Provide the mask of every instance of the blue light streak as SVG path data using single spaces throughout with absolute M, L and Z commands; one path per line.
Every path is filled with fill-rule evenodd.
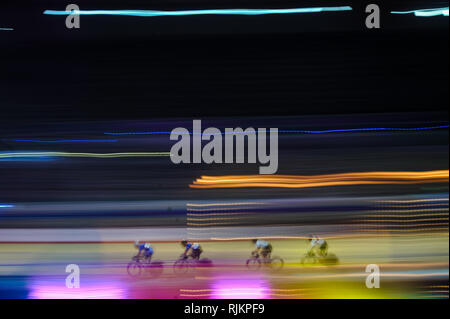
M 321 130 L 279 130 L 278 133 L 290 133 L 313 134 L 318 134 L 339 133 L 354 132 L 387 131 L 414 131 L 433 130 L 440 129 L 449 128 L 449 125 L 443 125 L 441 126 L 422 127 L 412 128 L 361 128 L 343 129 Z M 105 132 L 104 135 L 169 135 L 173 132 L 167 131 L 155 131 L 151 132 Z M 214 135 L 237 134 L 240 133 L 232 133 L 220 132 L 222 133 L 211 134 Z M 190 132 L 185 134 L 191 135 L 198 134 L 203 134 Z M 264 130 L 267 132 L 272 132 L 269 130 Z M 258 132 L 264 132 L 265 131 L 257 131 Z M 242 134 L 246 134 L 243 131 Z
M 32 162 L 38 162 L 53 161 L 57 159 L 49 153 L 50 154 L 46 154 L 46 152 L 0 152 L 0 162 L 25 162 L 23 161 Z
M 339 6 L 337 7 L 323 7 L 301 8 L 277 9 L 218 9 L 196 10 L 180 10 L 170 11 L 148 10 L 80 10 L 68 11 L 46 10 L 45 9 L 44 14 L 51 15 L 66 15 L 70 14 L 89 15 L 107 15 L 128 16 L 147 17 L 170 16 L 180 16 L 203 15 L 257 15 L 280 14 L 318 13 L 323 12 L 350 11 L 353 9 L 349 6 Z
M 441 16 L 439 15 L 445 16 L 449 16 L 449 7 L 444 7 L 444 8 L 424 9 L 413 10 L 407 11 L 391 11 L 391 14 L 413 14 L 418 17 L 428 17 Z
M 15 207 L 15 205 L 9 204 L 0 204 L 0 208 L 11 208 Z

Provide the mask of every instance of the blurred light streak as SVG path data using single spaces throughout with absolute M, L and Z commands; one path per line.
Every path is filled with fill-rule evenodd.
M 240 224 L 238 223 L 229 222 L 225 222 L 219 223 L 221 222 L 205 223 L 197 223 L 189 222 L 188 220 L 187 225 L 190 226 L 210 226 L 225 225 Z
M 0 160 L 5 159 L 12 159 L 10 160 L 18 159 L 23 160 L 44 159 L 50 160 L 56 157 L 69 157 L 102 158 L 110 158 L 133 157 L 149 157 L 166 156 L 170 156 L 170 152 L 139 152 L 117 153 L 83 153 L 61 152 L 32 152 L 21 151 L 17 152 L 0 152 Z
M 448 207 L 443 207 L 445 208 L 439 208 L 421 209 L 399 210 L 391 210 L 393 209 L 387 210 L 375 210 L 374 212 L 396 213 L 406 213 L 425 212 L 435 212 L 448 211 Z
M 204 231 L 205 227 L 209 230 L 214 226 L 225 226 L 238 225 L 250 217 L 244 212 L 241 210 L 248 209 L 256 209 L 255 205 L 263 205 L 266 203 L 258 202 L 235 202 L 231 203 L 186 203 L 188 213 L 186 214 L 187 219 L 186 223 L 188 227 L 196 227 L 187 233 L 192 237 L 198 238 L 205 235 Z M 209 237 L 217 236 L 217 231 L 209 231 Z M 221 213 L 213 213 L 216 211 L 221 211 Z M 238 210 L 238 212 L 233 212 L 233 210 Z
M 149 17 L 172 16 L 210 15 L 256 15 L 279 14 L 319 13 L 322 12 L 352 11 L 352 8 L 348 6 L 341 6 L 339 7 L 326 7 L 304 8 L 276 9 L 217 9 L 195 10 L 179 10 L 169 11 L 147 10 L 76 10 L 69 12 L 65 11 L 45 10 L 43 14 L 52 15 L 66 15 L 70 14 L 89 15 L 104 15 L 127 16 Z
M 194 216 L 192 217 L 201 216 L 222 216 L 243 215 L 250 214 L 254 214 L 257 212 L 228 212 L 226 213 L 187 213 L 187 216 Z
M 0 208 L 10 208 L 15 207 L 15 205 L 9 204 L 0 204 Z
M 0 31 L 12 31 L 15 29 L 11 28 L 0 28 Z
M 208 221 L 225 220 L 239 220 L 243 218 L 241 217 L 229 217 L 211 218 L 200 218 L 203 216 L 192 216 L 191 214 L 191 221 L 196 221 L 194 222 L 201 221 Z
M 237 202 L 235 203 L 212 203 L 208 204 L 190 203 L 185 204 L 189 207 L 201 207 L 220 206 L 229 206 L 248 205 L 264 205 L 267 203 L 259 202 Z
M 61 279 L 62 283 L 52 283 L 51 281 L 43 280 L 33 280 L 31 283 L 29 288 L 30 292 L 28 298 L 31 299 L 122 299 L 126 298 L 126 290 L 118 283 L 107 281 L 90 282 L 82 281 L 79 288 L 69 288 L 65 287 L 64 279 Z
M 419 204 L 401 205 L 390 205 L 384 206 L 382 207 L 391 208 L 417 208 L 424 207 L 437 206 L 441 206 L 446 205 L 448 209 L 448 203 L 429 203 L 427 204 Z
M 346 234 L 338 235 L 327 235 L 326 238 L 329 239 L 339 239 L 366 238 L 370 238 L 374 236 L 372 234 L 368 234 L 368 230 L 361 229 L 361 233 Z M 276 235 L 272 236 L 257 236 L 261 239 L 282 240 L 299 239 L 305 240 L 309 239 L 309 236 L 285 236 Z M 236 237 L 211 237 L 210 240 L 213 241 L 249 241 L 255 238 L 254 236 L 250 237 L 251 236 L 246 237 L 240 236 L 241 237 L 234 236 Z M 405 235 L 392 233 L 387 234 L 378 234 L 377 232 L 376 237 L 403 237 L 405 236 L 417 238 L 426 238 L 429 234 L 422 233 L 410 234 Z M 433 232 L 433 234 L 444 236 L 449 236 L 448 228 L 421 228 L 425 230 L 429 230 Z M 192 228 L 190 229 L 187 230 L 202 230 L 200 229 Z M 415 230 L 403 230 L 406 231 L 417 231 Z M 442 231 L 439 233 L 436 231 Z
M 104 139 L 84 140 L 42 140 L 22 139 L 14 139 L 11 141 L 17 142 L 21 142 L 40 143 L 113 143 L 118 142 L 118 140 L 112 139 Z
M 425 222 L 426 221 L 440 221 L 449 220 L 448 217 L 446 218 L 429 218 L 409 219 L 366 219 L 362 221 L 367 222 L 383 222 L 402 223 L 411 223 L 421 221 Z M 389 217 L 387 216 L 382 216 L 385 217 Z
M 443 226 L 447 225 L 448 227 L 448 223 L 423 223 L 423 224 L 405 225 L 391 224 L 373 225 L 364 225 L 362 226 L 371 227 L 410 227 L 415 227 L 434 226 Z
M 278 130 L 278 133 L 284 133 L 288 134 L 290 133 L 313 134 L 320 134 L 339 133 L 343 133 L 375 131 L 412 131 L 433 130 L 440 129 L 449 128 L 449 125 L 443 125 L 441 126 L 420 127 L 410 128 L 361 128 L 341 129 L 319 130 Z M 149 131 L 145 132 L 105 132 L 104 135 L 169 135 L 173 132 L 169 131 Z M 242 133 L 230 133 L 222 132 L 211 134 L 214 135 L 239 134 Z M 272 130 L 258 130 L 257 133 L 262 132 L 266 132 L 270 133 Z M 199 134 L 203 134 L 190 132 L 188 133 L 179 133 L 182 134 L 190 135 Z M 242 132 L 243 135 L 246 132 Z
M 397 184 L 414 184 L 425 183 L 448 182 L 449 174 L 449 170 L 437 170 L 433 171 L 416 172 L 412 171 L 408 172 L 403 171 L 397 172 L 367 172 L 345 173 L 309 176 L 281 175 L 247 175 L 213 176 L 203 176 L 195 180 L 189 187 L 194 188 L 228 188 L 251 187 L 267 187 L 290 188 L 300 188 L 330 186 L 355 185 Z
M 218 280 L 213 283 L 211 295 L 212 298 L 227 299 L 245 299 L 249 298 L 256 299 L 266 299 L 270 298 L 270 290 L 266 281 L 260 280 L 236 280 Z
M 417 278 L 440 277 L 444 277 L 449 275 L 448 269 L 433 269 L 429 270 L 413 270 L 409 271 L 387 272 L 382 272 L 380 277 L 405 278 Z M 349 273 L 327 274 L 309 275 L 301 274 L 303 280 L 320 279 L 342 278 L 355 277 L 359 277 L 363 278 L 367 277 L 367 273 L 363 271 L 358 272 Z M 273 274 L 271 279 L 288 279 L 292 280 L 295 276 L 281 275 L 277 275 Z M 199 280 L 213 280 L 215 277 L 199 276 L 194 277 Z M 313 266 L 316 268 L 329 269 L 329 266 Z M 222 280 L 231 280 L 235 278 L 229 277 L 222 277 Z
M 448 231 L 448 227 L 443 227 L 429 228 L 423 227 L 425 228 L 409 229 L 397 229 L 393 230 L 377 229 L 373 229 L 373 227 L 377 227 L 378 226 L 370 225 L 362 225 L 361 227 L 371 228 L 369 229 L 363 230 L 361 231 L 370 232 L 393 232 L 391 231 L 400 232 L 425 232 Z M 391 235 L 393 234 L 387 234 L 384 236 L 389 237 L 393 236 Z M 379 236 L 378 233 L 377 236 Z
M 366 215 L 364 216 L 377 217 L 392 217 L 390 218 L 397 217 L 409 217 L 407 218 L 418 217 L 435 216 L 449 216 L 449 214 L 447 213 L 439 213 L 437 214 L 425 214 L 401 215 L 392 215 L 388 214 L 378 215 Z
M 441 8 L 423 9 L 422 9 L 406 11 L 391 11 L 392 14 L 409 14 L 413 13 L 415 16 L 422 17 L 431 17 L 443 15 L 444 16 L 449 16 L 449 7 L 445 7 Z
M 199 208 L 189 208 L 188 206 L 187 210 L 189 211 L 200 212 L 218 211 L 224 211 L 237 210 L 241 210 L 245 208 L 239 207 L 234 207 L 216 208 L 203 209 Z
M 382 203 L 411 203 L 424 202 L 443 201 L 449 201 L 449 198 L 434 198 L 430 199 L 426 199 L 408 200 L 383 200 L 377 201 L 375 202 Z
M 285 289 L 265 288 L 231 288 L 227 290 L 225 295 L 228 296 L 231 294 L 232 296 L 236 296 L 236 294 L 240 294 L 243 292 L 247 295 L 254 295 L 255 293 L 260 294 L 263 290 L 265 294 L 271 297 L 283 297 L 300 298 L 305 297 L 304 293 L 300 294 L 299 292 L 304 292 L 312 289 Z M 213 298 L 216 291 L 213 289 L 180 289 L 180 296 L 185 297 L 198 298 L 202 298 L 206 297 L 209 298 Z

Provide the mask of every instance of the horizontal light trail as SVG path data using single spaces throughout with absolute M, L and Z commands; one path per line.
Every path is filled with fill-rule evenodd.
M 234 203 L 211 203 L 207 204 L 199 203 L 187 203 L 186 205 L 189 207 L 202 207 L 221 206 L 230 206 L 249 205 L 265 205 L 265 203 L 261 202 L 238 202 Z
M 295 14 L 312 13 L 331 12 L 350 11 L 353 9 L 349 6 L 337 6 L 335 7 L 322 7 L 300 8 L 276 9 L 216 9 L 194 10 L 175 10 L 171 11 L 149 10 L 79 10 L 69 11 L 47 10 L 43 11 L 45 15 L 67 15 L 71 14 L 88 15 L 130 16 L 141 17 L 183 16 L 212 15 L 262 15 L 285 14 Z
M 449 216 L 449 214 L 448 212 L 446 213 L 430 214 L 426 214 L 400 215 L 387 215 L 389 214 L 383 215 L 362 215 L 365 217 L 384 218 L 411 218 L 420 217 L 439 216 Z
M 426 17 L 445 16 L 449 16 L 449 7 L 445 7 L 441 8 L 423 9 L 412 10 L 408 11 L 391 11 L 392 14 L 413 14 L 418 17 Z
M 15 207 L 15 205 L 9 204 L 0 204 L 0 208 L 10 208 Z
M 73 157 L 96 158 L 110 158 L 133 157 L 151 157 L 166 156 L 170 156 L 170 152 L 139 152 L 117 153 L 84 153 L 62 152 L 0 152 L 0 159 L 23 159 L 44 158 L 65 157 Z
M 410 224 L 406 225 L 390 224 L 384 224 L 376 225 L 370 224 L 360 225 L 363 227 L 421 227 L 440 226 L 448 226 L 448 223 L 424 223 L 422 224 Z
M 254 212 L 228 212 L 226 213 L 187 213 L 187 216 L 194 216 L 192 217 L 199 216 L 226 216 L 241 215 L 254 214 L 258 214 Z
M 425 199 L 407 200 L 385 200 L 375 201 L 378 203 L 409 203 L 426 202 L 435 202 L 439 201 L 448 202 L 449 200 L 449 198 L 431 198 L 429 199 Z
M 435 232 L 439 231 L 444 232 L 448 232 L 448 225 L 447 227 L 443 227 L 427 228 L 428 227 L 413 229 L 391 229 L 387 230 L 381 229 L 373 229 L 374 226 L 366 225 L 361 225 L 361 227 L 370 228 L 372 229 L 362 230 L 367 232 L 368 233 L 374 233 L 399 232 L 415 233 L 422 232 L 422 233 L 429 232 Z M 392 236 L 392 234 L 388 234 L 390 235 L 386 235 L 387 237 Z M 377 226 L 377 227 L 382 228 L 381 226 Z M 377 236 L 381 236 L 378 233 Z
M 402 223 L 412 223 L 417 222 L 436 221 L 447 221 L 449 220 L 448 216 L 447 218 L 428 218 L 408 219 L 364 219 L 363 222 L 383 222 Z
M 446 205 L 448 209 L 448 203 L 442 202 L 444 203 L 435 203 L 419 204 L 401 205 L 390 205 L 382 206 L 386 208 L 392 208 L 390 209 L 397 208 L 414 208 L 439 206 L 441 207 L 445 205 Z
M 314 187 L 337 186 L 362 185 L 397 184 L 416 184 L 425 183 L 448 182 L 449 174 L 449 170 L 435 170 L 437 171 L 413 172 L 398 171 L 396 172 L 367 172 L 345 173 L 332 174 L 308 176 L 294 175 L 242 175 L 220 176 L 203 176 L 195 180 L 189 187 L 202 189 L 211 188 L 232 188 L 255 187 L 290 188 L 303 188 Z
M 2 27 L 4 28 L 0 28 L 0 31 L 12 31 L 15 29 L 11 28 L 6 28 Z
M 248 288 L 225 288 L 229 291 L 239 291 L 241 290 L 250 291 L 254 290 L 259 291 L 263 290 L 267 291 L 286 292 L 298 292 L 307 290 L 311 290 L 311 288 L 302 288 L 294 289 L 296 288 L 290 289 L 282 289 L 272 288 L 262 287 L 254 288 L 250 287 Z M 180 289 L 180 292 L 190 293 L 207 292 L 213 292 L 217 289 L 213 289 L 209 288 L 210 289 Z
M 450 209 L 447 207 L 443 208 L 439 208 L 427 209 L 419 209 L 401 210 L 376 210 L 372 212 L 393 213 L 406 213 L 425 212 L 436 212 L 447 211 Z
M 237 225 L 240 223 L 234 222 L 222 222 L 204 223 L 197 223 L 187 222 L 187 226 L 214 226 L 223 225 Z
M 199 208 L 189 208 L 188 206 L 187 211 L 202 212 L 221 211 L 229 211 L 247 209 L 254 209 L 254 207 L 232 207 L 216 208 L 212 208 L 208 209 L 204 208 L 205 209 Z
M 318 134 L 341 133 L 363 132 L 380 131 L 412 131 L 435 130 L 449 128 L 449 125 L 442 125 L 440 126 L 421 127 L 409 128 L 358 128 L 342 129 L 320 130 L 278 130 L 278 133 L 283 134 L 295 133 L 306 134 Z M 173 132 L 169 131 L 149 131 L 145 132 L 105 132 L 104 135 L 169 135 Z M 245 132 L 237 133 L 230 133 L 223 132 L 219 133 L 213 133 L 210 135 L 242 134 L 245 134 Z M 257 133 L 261 132 L 265 132 L 269 133 L 273 131 L 270 130 L 256 130 Z M 202 134 L 198 133 L 188 132 L 190 133 L 178 133 L 189 135 Z
M 222 221 L 231 220 L 240 220 L 244 218 L 242 217 L 216 217 L 206 218 L 202 218 L 202 216 L 189 216 L 188 218 L 188 222 L 190 221 L 194 222 L 205 221 L 215 221 L 224 220 Z
M 12 141 L 16 142 L 20 142 L 41 143 L 113 143 L 118 142 L 118 140 L 112 139 L 101 139 L 85 140 L 81 139 L 63 140 L 44 140 L 24 139 L 13 139 Z

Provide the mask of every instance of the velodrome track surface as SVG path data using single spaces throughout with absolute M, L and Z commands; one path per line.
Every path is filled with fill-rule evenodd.
M 449 241 L 448 232 L 395 236 L 373 236 L 353 235 L 329 239 L 330 251 L 339 257 L 338 266 L 302 266 L 299 261 L 307 246 L 305 239 L 275 239 L 271 241 L 274 247 L 273 255 L 283 257 L 286 266 L 280 271 L 275 272 L 267 268 L 257 271 L 251 271 L 244 266 L 252 248 L 251 242 L 247 240 L 221 241 L 205 241 L 201 243 L 204 250 L 203 257 L 212 260 L 211 266 L 193 268 L 183 275 L 175 274 L 172 265 L 182 251 L 178 242 L 154 242 L 154 261 L 163 262 L 163 273 L 156 278 L 145 276 L 134 280 L 127 275 L 126 266 L 135 252 L 131 242 L 87 243 L 0 243 L 0 297 L 7 298 L 252 298 L 256 299 L 267 298 L 448 298 L 448 261 Z M 381 276 L 380 289 L 367 289 L 365 283 L 367 275 L 365 267 L 369 264 L 380 265 Z M 80 289 L 66 288 L 65 281 L 67 275 L 65 271 L 67 264 L 77 264 L 81 269 Z

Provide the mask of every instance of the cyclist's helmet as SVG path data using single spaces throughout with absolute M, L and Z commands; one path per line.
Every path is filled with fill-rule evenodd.
M 181 243 L 182 246 L 185 247 L 187 246 L 188 242 L 187 240 L 182 240 Z
M 252 239 L 252 241 L 255 245 L 256 244 L 258 240 L 256 239 Z

